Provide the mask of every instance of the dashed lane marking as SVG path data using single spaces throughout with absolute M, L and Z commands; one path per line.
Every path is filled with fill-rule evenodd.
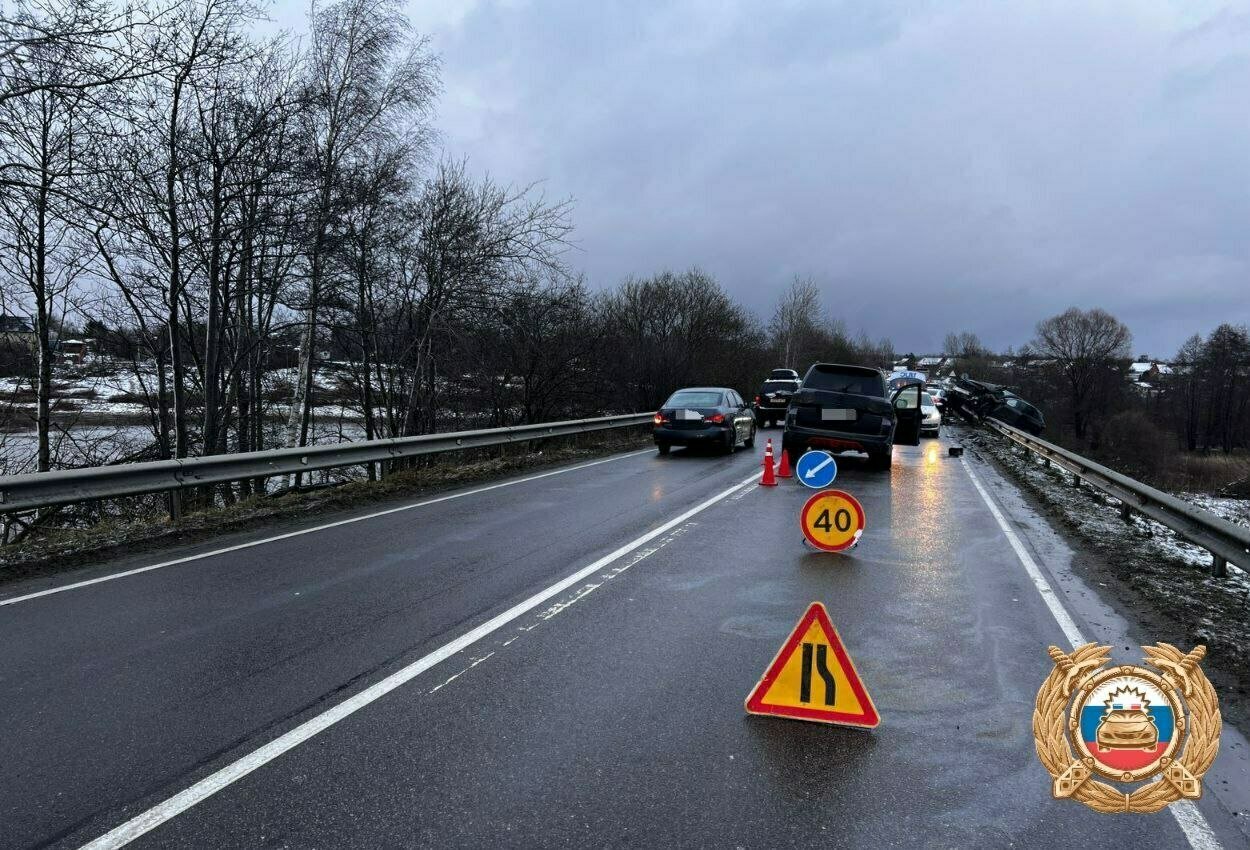
M 636 551 L 632 557 L 615 567 L 599 574 L 595 580 L 582 585 L 547 608 L 535 614 L 527 624 L 517 626 L 514 635 L 498 642 L 496 649 L 481 657 L 472 659 L 469 664 L 442 683 L 430 689 L 428 693 L 433 694 L 479 665 L 488 658 L 497 654 L 557 615 L 568 609 L 604 585 L 697 527 L 697 521 L 690 521 L 676 528 L 650 546 Z M 727 501 L 737 501 L 743 496 L 741 492 Z M 754 488 L 747 488 L 744 492 L 751 492 Z
M 749 478 L 722 491 L 573 573 L 340 703 L 302 723 L 279 737 L 202 779 L 183 791 L 129 820 L 84 846 L 84 850 L 112 850 L 122 847 L 215 794 L 254 771 L 467 648 L 614 563 L 684 524 L 701 512 L 736 493 L 757 480 L 758 473 L 753 473 Z

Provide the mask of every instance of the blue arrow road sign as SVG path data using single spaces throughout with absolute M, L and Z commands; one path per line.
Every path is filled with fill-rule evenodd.
M 801 483 L 815 489 L 825 488 L 833 482 L 837 473 L 837 467 L 834 457 L 826 451 L 809 451 L 801 456 L 796 465 L 796 473 Z

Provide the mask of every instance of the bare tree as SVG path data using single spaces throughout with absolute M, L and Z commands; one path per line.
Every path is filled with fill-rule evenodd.
M 743 355 L 758 347 L 758 333 L 750 316 L 724 292 L 714 278 L 697 268 L 680 274 L 665 272 L 646 278 L 628 280 L 604 300 L 605 327 L 605 368 L 608 383 L 632 410 L 655 408 L 676 388 L 693 383 L 745 387 L 756 379 L 754 360 Z
M 812 278 L 800 278 L 796 276 L 778 302 L 769 325 L 769 334 L 777 349 L 781 364 L 787 367 L 797 366 L 807 359 L 814 340 L 819 334 L 818 327 L 821 315 L 820 292 Z
M 493 411 L 493 424 L 500 426 L 543 421 L 577 415 L 584 403 L 597 404 L 601 400 L 588 398 L 597 387 L 593 385 L 595 357 L 603 353 L 600 322 L 583 283 L 533 279 L 503 295 L 498 310 L 469 325 L 467 336 L 473 340 L 468 361 L 477 366 L 476 383 Z
M 458 317 L 491 308 L 493 298 L 511 283 L 537 273 L 559 278 L 567 274 L 561 260 L 571 228 L 568 201 L 549 203 L 530 186 L 518 188 L 501 186 L 487 179 L 474 183 L 466 174 L 464 162 L 443 162 L 424 188 L 413 209 L 417 227 L 410 271 L 415 289 L 407 332 L 412 344 L 405 357 L 414 375 L 404 407 L 402 433 L 413 434 L 434 431 L 438 397 L 436 340 Z
M 33 317 L 37 342 L 36 396 L 37 472 L 51 469 L 50 420 L 53 349 L 52 327 L 59 313 L 63 316 L 72 290 L 82 273 L 87 249 L 74 228 L 83 200 L 81 181 L 92 157 L 94 109 L 85 89 L 77 84 L 88 78 L 92 45 L 79 39 L 48 39 L 26 44 L 17 67 L 8 70 L 9 84 L 23 89 L 24 95 L 0 99 L 0 154 L 6 164 L 7 177 L 0 186 L 0 270 L 10 282 L 21 282 Z
M 954 332 L 946 334 L 943 349 L 943 354 L 951 358 L 963 360 L 970 360 L 982 358 L 988 355 L 988 350 L 982 343 L 978 335 L 972 332 L 965 331 L 956 333 Z
M 1116 361 L 1129 357 L 1132 335 L 1126 326 L 1106 311 L 1096 308 L 1085 311 L 1075 307 L 1038 323 L 1033 348 L 1040 357 L 1053 359 L 1061 373 L 1068 391 L 1074 433 L 1079 438 L 1085 437 L 1094 392 L 1100 381 L 1116 371 Z
M 106 0 L 18 0 L 7 13 L 0 12 L 0 104 L 45 93 L 107 111 L 117 86 L 147 77 L 163 67 L 162 27 L 179 13 L 184 0 L 170 0 L 163 5 L 151 5 L 145 2 L 128 3 L 120 7 Z M 53 54 L 73 60 L 60 74 L 30 73 Z M 22 162 L 0 161 L 0 182 L 13 179 L 13 172 L 22 170 Z M 12 120 L 12 116 L 5 116 L 0 122 Z
M 333 5 L 313 8 L 311 41 L 308 59 L 303 132 L 313 201 L 309 214 L 306 240 L 307 286 L 300 308 L 304 315 L 296 393 L 288 416 L 286 445 L 306 445 L 312 416 L 319 311 L 322 306 L 334 216 L 343 203 L 342 190 L 344 171 L 353 157 L 366 155 L 369 146 L 381 139 L 397 137 L 419 138 L 428 133 L 424 124 L 438 87 L 437 61 L 429 52 L 426 39 L 413 36 L 396 0 L 341 0 Z

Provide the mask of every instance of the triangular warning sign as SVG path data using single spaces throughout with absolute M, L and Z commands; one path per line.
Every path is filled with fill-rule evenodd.
M 813 601 L 745 702 L 747 713 L 872 728 L 880 723 L 879 715 L 822 603 Z

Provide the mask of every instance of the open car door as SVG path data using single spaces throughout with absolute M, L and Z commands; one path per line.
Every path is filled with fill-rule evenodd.
M 894 445 L 919 445 L 922 420 L 921 395 L 924 385 L 920 383 L 912 383 L 900 387 L 894 391 L 891 399 L 896 421 Z

